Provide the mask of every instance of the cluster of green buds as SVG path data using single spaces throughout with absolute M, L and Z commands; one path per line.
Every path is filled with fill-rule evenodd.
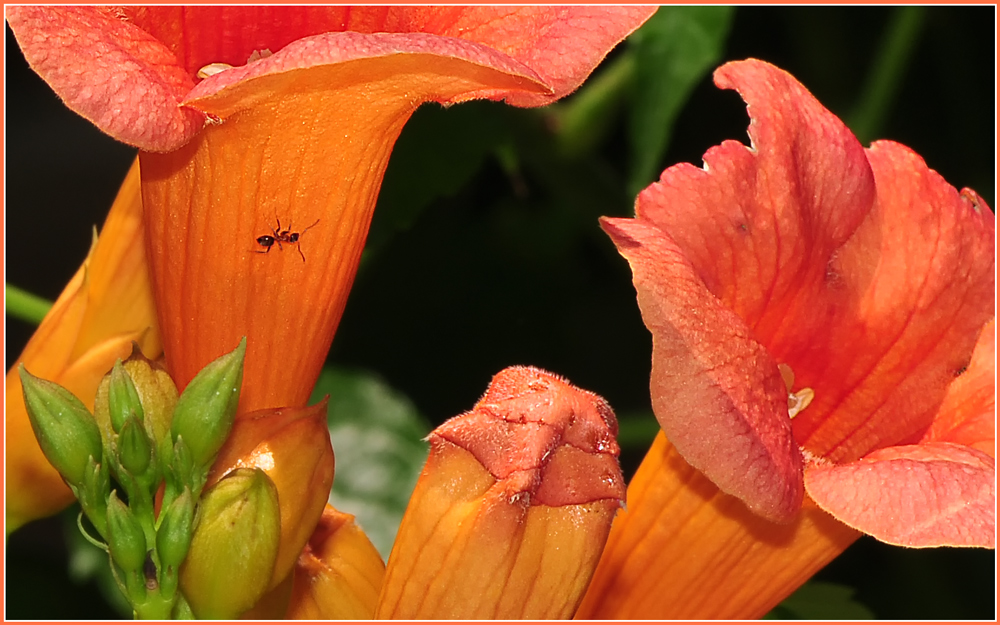
M 139 618 L 234 618 L 251 607 L 265 589 L 247 588 L 239 593 L 202 591 L 231 580 L 234 571 L 262 576 L 266 587 L 277 551 L 280 527 L 276 487 L 261 469 L 238 469 L 205 489 L 210 467 L 228 437 L 235 418 L 242 381 L 246 339 L 236 349 L 207 365 L 178 396 L 175 384 L 163 369 L 143 357 L 137 348 L 126 362 L 118 361 L 99 386 L 93 415 L 72 393 L 58 385 L 32 376 L 22 365 L 19 371 L 32 428 L 46 457 L 60 473 L 81 505 L 80 529 L 89 540 L 107 552 L 115 580 Z M 93 528 L 84 527 L 84 515 Z

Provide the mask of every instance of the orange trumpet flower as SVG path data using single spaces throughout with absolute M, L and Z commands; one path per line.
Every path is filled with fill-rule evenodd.
M 994 215 L 972 190 L 956 191 L 909 149 L 885 140 L 865 148 L 791 76 L 763 62 L 750 60 L 723 65 L 714 76 L 719 87 L 736 89 L 749 104 L 751 147 L 730 140 L 706 152 L 702 169 L 684 164 L 671 167 L 637 198 L 635 219 L 604 219 L 601 223 L 632 267 L 641 313 L 653 337 L 652 402 L 663 431 L 629 487 L 629 510 L 615 521 L 609 546 L 578 616 L 585 618 L 759 618 L 864 532 L 888 543 L 910 546 L 995 546 Z
M 247 336 L 248 342 L 241 411 L 305 404 L 328 351 L 358 264 L 378 190 L 393 145 L 408 117 L 423 102 L 450 104 L 478 98 L 501 99 L 518 106 L 541 106 L 572 92 L 610 50 L 656 10 L 650 7 L 127 7 L 21 7 L 8 9 L 8 20 L 30 64 L 71 107 L 117 139 L 139 147 L 149 261 L 168 368 L 181 390 L 199 369 Z
M 62 382 L 86 401 L 117 356 L 127 356 L 131 340 L 152 326 L 150 358 L 164 352 L 168 370 L 181 391 L 201 368 L 248 337 L 240 412 L 305 405 L 326 356 L 358 265 L 381 180 L 394 142 L 411 113 L 424 102 L 450 104 L 477 98 L 502 99 L 516 106 L 543 106 L 573 91 L 613 47 L 656 10 L 650 7 L 85 7 L 9 7 L 5 16 L 29 63 L 70 107 L 113 137 L 140 148 L 141 175 L 135 173 L 126 187 L 135 210 L 129 240 L 137 245 L 127 266 L 155 297 L 155 324 L 148 296 L 143 305 L 117 308 L 145 314 L 143 322 L 87 332 L 71 353 L 75 359 L 97 339 L 115 338 L 122 344 L 88 372 L 88 383 L 79 388 L 65 375 L 67 342 L 52 344 L 51 366 L 34 366 L 31 354 L 57 323 L 47 320 L 23 356 L 34 373 Z M 31 440 L 24 446 L 10 442 L 31 439 L 27 419 L 8 419 L 9 530 L 29 519 L 53 513 L 70 502 L 69 493 Z M 8 415 L 19 400 L 17 375 L 8 377 Z M 50 315 L 68 333 L 61 298 Z M 44 479 L 49 488 L 27 487 L 34 479 Z

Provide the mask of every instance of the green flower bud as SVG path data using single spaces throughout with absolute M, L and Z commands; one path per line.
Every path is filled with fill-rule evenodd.
M 32 376 L 21 363 L 19 370 L 25 403 L 33 431 L 45 456 L 71 486 L 81 485 L 90 458 L 100 461 L 102 450 L 101 435 L 94 418 L 79 399 L 60 385 Z
M 147 552 L 147 547 L 144 533 L 139 521 L 128 507 L 118 499 L 116 491 L 112 491 L 107 507 L 108 544 L 112 559 L 126 573 L 142 572 Z
M 195 616 L 200 619 L 234 619 L 254 605 L 267 590 L 279 545 L 280 533 L 280 518 L 277 489 L 261 469 L 237 469 L 206 491 L 199 507 L 199 518 L 187 557 L 181 571 L 181 588 Z
M 196 496 L 200 495 L 207 471 L 195 466 L 190 449 L 183 437 L 178 437 L 172 451 L 168 475 L 168 486 L 172 486 L 176 494 L 187 488 Z
M 185 489 L 181 495 L 171 503 L 169 507 L 161 513 L 160 523 L 156 536 L 157 550 L 162 568 L 179 568 L 188 553 L 192 538 L 194 507 L 193 499 L 190 490 Z
M 137 390 L 131 378 L 119 358 L 108 376 L 109 382 L 108 398 L 110 422 L 114 432 L 120 432 L 125 422 L 130 416 L 134 416 L 141 422 L 144 416 L 143 409 Z
M 101 536 L 106 540 L 108 535 L 107 526 L 107 504 L 110 494 L 110 479 L 108 470 L 105 464 L 98 463 L 95 458 L 90 457 L 84 473 L 82 484 L 78 487 L 74 487 L 74 492 L 78 497 L 81 507 Z
M 242 380 L 246 341 L 245 337 L 234 351 L 215 360 L 198 373 L 185 389 L 179 398 L 174 412 L 171 430 L 174 442 L 181 435 L 190 449 L 196 466 L 206 467 L 210 464 L 228 436 L 236 412 Z
M 117 446 L 118 460 L 122 467 L 134 477 L 140 480 L 146 473 L 151 463 L 152 457 L 152 446 L 147 434 L 138 418 L 130 415 L 124 422 L 120 429 Z
M 139 398 L 142 409 L 141 420 L 151 441 L 155 443 L 158 458 L 169 459 L 173 442 L 169 435 L 172 416 L 178 397 L 177 389 L 169 375 L 160 366 L 144 357 L 138 348 L 134 348 L 132 354 L 122 364 L 123 373 L 127 373 Z M 107 375 L 102 381 L 96 394 L 94 415 L 101 429 L 105 441 L 105 445 L 109 447 L 114 433 L 118 432 L 127 414 L 122 417 L 122 421 L 116 427 L 111 416 L 111 375 Z
M 159 525 L 156 535 L 156 545 L 160 563 L 159 578 L 161 596 L 169 599 L 173 597 L 179 582 L 179 570 L 188 552 L 192 538 L 194 518 L 194 501 L 190 490 L 186 489 L 161 513 Z

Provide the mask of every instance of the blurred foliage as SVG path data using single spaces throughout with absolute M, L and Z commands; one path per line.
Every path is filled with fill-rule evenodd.
M 430 431 L 430 426 L 407 398 L 386 385 L 376 374 L 329 367 L 322 372 L 313 395 L 313 403 L 329 395 L 328 416 L 329 430 L 336 457 L 335 479 L 329 501 L 338 510 L 352 514 L 386 561 L 389 554 L 400 522 L 417 479 L 428 454 L 427 446 L 422 440 Z
M 873 620 L 874 614 L 864 606 L 853 599 L 854 589 L 833 583 L 810 581 L 802 586 L 777 607 L 763 618 L 767 619 L 788 620 L 798 619 Z
M 910 146 L 956 187 L 971 186 L 995 207 L 995 16 L 993 7 L 666 7 L 604 62 L 579 91 L 549 109 L 523 110 L 490 101 L 420 108 L 404 129 L 390 162 L 359 274 L 317 393 L 331 393 L 330 426 L 338 459 L 333 500 L 358 517 L 384 554 L 425 447 L 418 441 L 433 425 L 471 408 L 497 371 L 512 364 L 530 364 L 554 371 L 607 398 L 622 420 L 623 468 L 631 475 L 656 430 L 650 416 L 648 382 L 651 340 L 640 319 L 628 267 L 596 224 L 600 215 L 630 215 L 636 190 L 675 162 L 700 163 L 704 151 L 726 139 L 746 140 L 746 107 L 735 93 L 715 89 L 709 73 L 721 62 L 750 57 L 764 59 L 792 73 L 864 139 L 890 138 Z M 92 223 L 101 223 L 134 154 L 68 111 L 26 66 L 7 31 L 7 280 L 53 300 L 87 254 Z M 777 618 L 866 618 L 917 619 L 992 619 L 996 587 L 994 551 L 957 549 L 905 550 L 862 538 L 773 614 Z M 6 548 L 8 618 L 115 618 L 85 570 L 75 541 L 67 545 L 60 517 L 32 523 L 11 535 Z M 8 368 L 31 333 L 31 325 L 8 316 Z M 374 488 L 381 494 L 361 500 L 360 491 Z

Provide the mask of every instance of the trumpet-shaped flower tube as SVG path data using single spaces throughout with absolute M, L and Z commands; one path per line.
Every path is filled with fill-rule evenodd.
M 863 532 L 887 542 L 911 546 L 995 546 L 994 389 L 987 387 L 987 361 L 992 361 L 995 269 L 994 214 L 972 190 L 955 190 L 908 148 L 885 140 L 864 149 L 845 126 L 789 75 L 763 62 L 750 60 L 723 65 L 714 76 L 719 87 L 736 89 L 749 104 L 751 147 L 729 140 L 705 153 L 703 169 L 684 164 L 671 167 L 637 198 L 635 219 L 604 219 L 601 224 L 631 265 L 643 319 L 653 336 L 651 393 L 654 411 L 667 437 L 650 452 L 629 492 L 630 509 L 616 526 L 582 617 L 754 618 L 762 614 Z M 673 515 L 674 501 L 699 519 L 700 537 L 663 533 L 656 506 Z M 743 605 L 704 601 L 705 589 L 755 598 Z M 671 568 L 680 559 L 713 564 Z
M 123 7 L 25 7 L 8 10 L 8 20 L 30 64 L 70 106 L 114 137 L 140 147 L 150 264 L 169 369 L 181 389 L 199 369 L 246 335 L 248 343 L 241 411 L 305 404 L 326 355 L 352 283 L 389 153 L 404 123 L 422 102 L 450 104 L 477 98 L 501 99 L 522 107 L 549 103 L 575 89 L 610 49 L 650 15 L 655 8 L 548 7 Z
M 411 498 L 391 554 L 375 618 L 437 619 L 446 618 L 567 618 L 572 616 L 586 589 L 605 544 L 610 525 L 624 498 L 624 483 L 618 463 L 617 423 L 609 405 L 596 395 L 569 385 L 565 380 L 531 367 L 511 367 L 497 374 L 483 398 L 470 411 L 446 422 L 429 435 L 430 455 Z
M 138 342 L 143 353 L 154 359 L 162 351 L 149 278 L 146 268 L 138 166 L 133 166 L 116 199 L 100 234 L 83 264 L 45 317 L 7 376 L 5 413 L 6 437 L 6 519 L 8 533 L 28 521 L 55 513 L 73 501 L 73 496 L 56 471 L 45 458 L 32 432 L 25 407 L 17 367 L 21 362 L 34 374 L 64 386 L 92 410 L 99 382 L 118 358 L 125 358 L 131 353 L 133 340 Z

